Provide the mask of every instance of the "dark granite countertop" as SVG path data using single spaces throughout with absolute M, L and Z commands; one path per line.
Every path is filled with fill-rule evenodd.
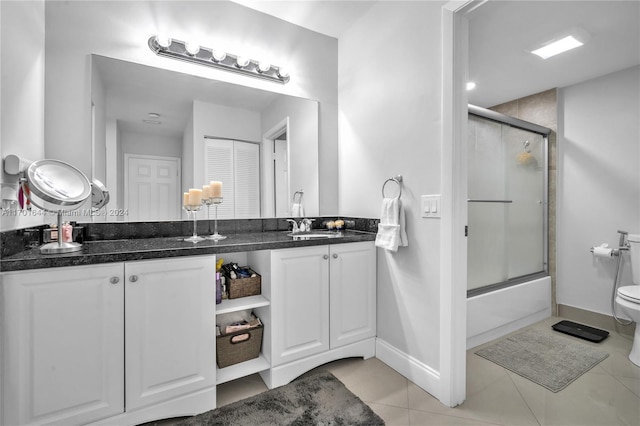
M 189 256 L 276 249 L 321 245 L 337 244 L 375 240 L 375 233 L 349 230 L 343 232 L 343 236 L 338 238 L 323 238 L 307 240 L 293 240 L 286 231 L 254 232 L 226 234 L 227 238 L 220 241 L 205 240 L 197 243 L 185 242 L 183 237 L 145 238 L 96 241 L 85 242 L 81 251 L 66 254 L 44 255 L 39 252 L 38 248 L 29 249 L 4 257 L 0 261 L 0 268 L 1 272 L 57 267 L 71 266 L 184 256 Z

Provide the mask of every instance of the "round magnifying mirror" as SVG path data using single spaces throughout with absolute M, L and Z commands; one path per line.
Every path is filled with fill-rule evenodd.
M 110 200 L 110 196 L 108 191 L 106 187 L 99 180 L 94 178 L 91 183 L 92 193 L 91 195 L 92 199 L 92 207 L 96 210 L 100 209 L 107 204 Z
M 44 210 L 57 213 L 58 231 L 58 241 L 43 245 L 40 249 L 41 253 L 48 254 L 67 253 L 81 250 L 82 244 L 62 241 L 62 213 L 74 210 L 80 207 L 91 194 L 91 183 L 84 173 L 67 163 L 58 160 L 46 159 L 33 162 L 27 170 L 27 177 L 30 193 L 30 199 L 32 204 Z
M 57 160 L 46 159 L 33 162 L 29 167 L 27 172 L 29 185 L 32 195 L 37 196 L 32 199 L 32 203 L 43 210 L 55 212 L 76 210 L 91 194 L 91 185 L 88 178 L 78 169 L 64 162 Z

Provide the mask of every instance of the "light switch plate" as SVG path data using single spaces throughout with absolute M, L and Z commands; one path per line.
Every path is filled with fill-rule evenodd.
M 421 214 L 423 218 L 441 218 L 441 197 L 438 193 L 438 195 L 421 195 Z

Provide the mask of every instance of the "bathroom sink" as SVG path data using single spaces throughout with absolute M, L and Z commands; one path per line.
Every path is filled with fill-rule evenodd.
M 342 237 L 342 233 L 333 231 L 312 231 L 314 232 L 302 233 L 292 233 L 286 234 L 291 237 L 295 240 L 305 240 L 316 239 L 337 238 Z

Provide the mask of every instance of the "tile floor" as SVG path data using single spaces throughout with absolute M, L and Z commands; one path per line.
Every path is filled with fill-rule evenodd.
M 593 425 L 602 426 L 625 425 L 640 426 L 640 368 L 631 363 L 627 357 L 632 341 L 631 337 L 613 333 L 599 345 L 576 339 L 588 345 L 594 345 L 610 353 L 609 357 L 604 360 L 560 392 L 554 393 L 473 353 L 477 348 L 467 352 L 467 397 L 463 404 L 455 408 L 447 408 L 436 399 L 377 359 L 350 359 L 333 362 L 318 368 L 329 370 L 351 390 L 372 408 L 389 425 Z M 266 387 L 257 374 L 218 386 L 218 407 L 265 391 Z M 561 318 L 549 318 L 530 327 L 549 328 Z

